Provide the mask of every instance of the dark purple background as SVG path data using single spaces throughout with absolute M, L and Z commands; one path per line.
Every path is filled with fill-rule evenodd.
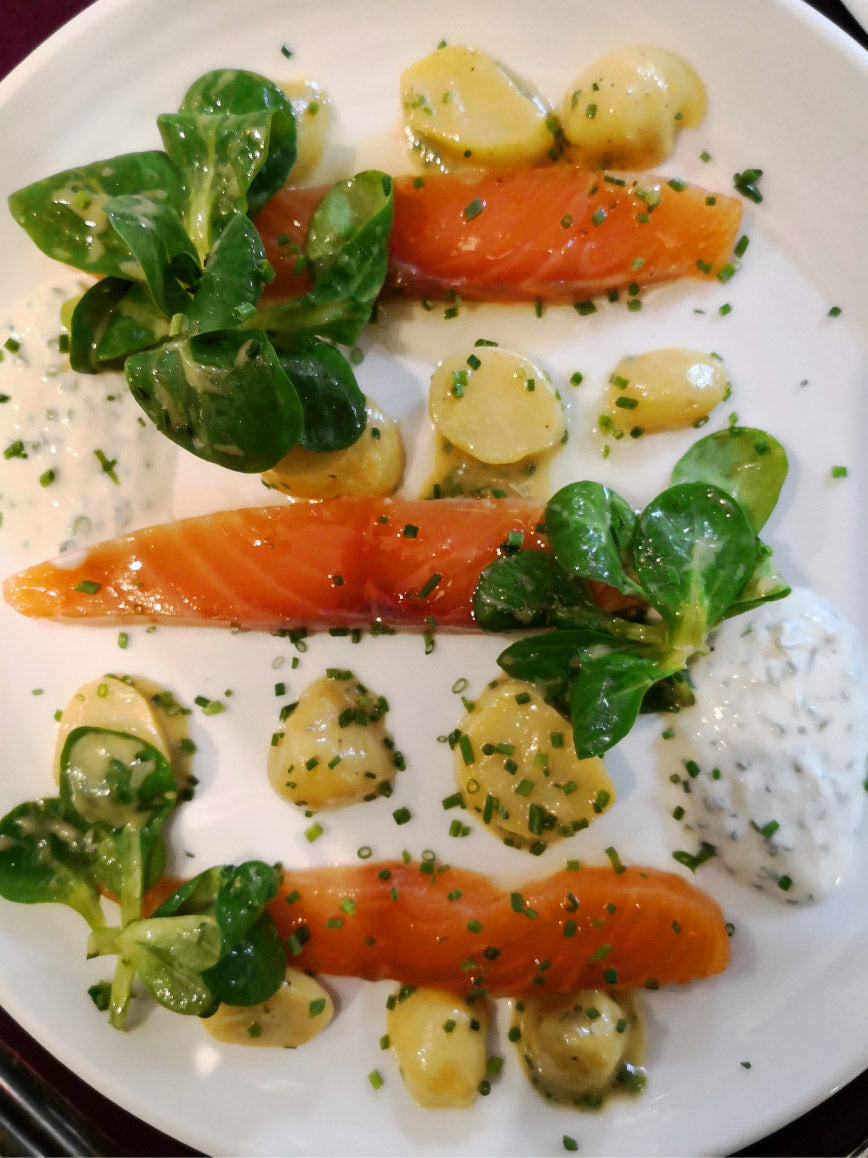
M 40 1047 L 0 1009 L 0 1042 L 5 1048 L 0 1057 L 0 1155 L 42 1154 L 154 1156 L 191 1155 L 196 1153 L 145 1125 L 97 1094 Z M 868 1075 L 863 1075 L 804 1118 L 740 1153 L 741 1157 L 808 1156 L 832 1158 L 848 1154 L 868 1140 Z M 0 46 L 0 77 L 4 76 L 37 45 L 89 4 L 84 0 L 0 0 L 4 18 Z M 838 0 L 807 0 L 867 48 L 868 36 Z M 811 1015 L 805 1010 L 793 1013 L 804 1018 L 806 1035 L 810 1032 Z

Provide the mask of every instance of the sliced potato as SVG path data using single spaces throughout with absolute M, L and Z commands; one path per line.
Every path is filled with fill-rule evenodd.
M 617 1085 L 641 1088 L 643 1074 L 638 1068 L 643 1058 L 644 1038 L 638 1006 L 629 993 L 591 989 L 576 993 L 541 996 L 515 1003 L 513 1017 L 514 1034 L 525 1069 L 534 1087 L 547 1098 L 564 1103 L 597 1108 L 604 1097 Z
M 404 990 L 392 999 L 387 1017 L 387 1035 L 408 1091 L 418 1104 L 431 1108 L 461 1108 L 469 1106 L 476 1100 L 486 1069 L 489 1014 L 485 1001 L 469 1002 L 460 996 L 429 988 L 418 988 L 408 992 Z
M 295 804 L 314 810 L 339 807 L 376 796 L 382 785 L 390 781 L 400 760 L 385 725 L 386 701 L 371 692 L 348 672 L 338 672 L 318 678 L 306 688 L 271 747 L 268 762 L 269 779 L 277 792 Z
M 295 497 L 307 499 L 327 499 L 341 496 L 372 497 L 390 495 L 401 481 L 405 464 L 405 453 L 399 426 L 368 399 L 366 406 L 367 424 L 359 439 L 347 449 L 318 453 L 296 445 L 277 465 L 262 476 L 267 485 Z
M 148 695 L 142 693 L 132 680 L 127 681 L 112 675 L 107 675 L 84 685 L 73 694 L 61 714 L 55 745 L 55 771 L 59 766 L 59 757 L 67 738 L 72 731 L 80 727 L 102 728 L 125 733 L 146 741 L 169 758 L 170 754 L 166 739 L 157 717 L 155 707 Z
M 432 375 L 429 391 L 429 412 L 438 431 L 453 445 L 482 462 L 497 465 L 515 462 L 552 448 L 564 439 L 566 428 L 562 404 L 546 373 L 523 355 L 501 347 L 475 347 L 445 359 Z
M 294 184 L 309 178 L 320 161 L 327 139 L 331 118 L 331 103 L 323 88 L 316 82 L 308 79 L 284 83 L 280 86 L 289 100 L 296 121 L 297 139 L 297 158 L 290 175 Z
M 179 787 L 183 787 L 191 778 L 193 745 L 190 740 L 187 724 L 188 711 L 180 706 L 172 695 L 152 681 L 142 677 L 107 675 L 86 683 L 74 693 L 61 713 L 55 745 L 54 767 L 56 778 L 59 773 L 60 755 L 68 735 L 78 727 L 103 728 L 132 735 L 151 744 L 166 756 L 171 765 Z
M 523 848 L 551 844 L 583 828 L 611 805 L 616 794 L 601 758 L 579 759 L 576 754 L 570 726 L 533 686 L 517 679 L 507 679 L 487 687 L 458 725 L 462 738 L 454 752 L 454 773 L 466 807 L 475 812 L 510 845 Z
M 705 116 L 706 94 L 704 86 L 692 67 L 679 57 L 663 49 L 649 46 L 638 46 L 617 51 L 601 58 L 582 72 L 571 85 L 563 106 L 561 120 L 568 158 L 584 168 L 644 169 L 657 165 L 671 154 L 678 129 L 697 126 Z
M 545 502 L 552 493 L 549 466 L 550 452 L 528 457 L 516 463 L 496 464 L 484 463 L 460 450 L 444 439 L 436 439 L 433 452 L 434 464 L 431 473 L 421 491 L 421 498 L 443 498 L 464 496 L 477 497 L 533 497 Z
M 544 98 L 483 51 L 467 46 L 448 44 L 407 68 L 399 80 L 406 128 L 412 144 L 426 159 L 448 167 L 463 163 L 487 167 L 505 167 L 538 162 L 552 149 L 551 110 Z
M 296 1048 L 315 1037 L 327 1027 L 334 1015 L 334 1004 L 330 995 L 315 978 L 299 970 L 288 967 L 284 981 L 274 994 L 262 1003 L 250 1006 L 237 1006 L 221 1004 L 212 1016 L 201 1020 L 210 1035 L 221 1042 L 239 1045 Z
M 707 417 L 713 408 L 729 395 L 729 383 L 721 360 L 716 356 L 682 348 L 662 348 L 622 359 L 610 376 L 606 399 L 607 424 L 622 432 L 647 433 L 679 429 L 690 426 Z

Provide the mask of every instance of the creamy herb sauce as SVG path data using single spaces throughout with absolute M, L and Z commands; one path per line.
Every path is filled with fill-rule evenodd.
M 38 290 L 16 307 L 0 331 L 0 398 L 0 518 L 0 543 L 10 554 L 40 558 L 89 545 L 142 524 L 168 518 L 175 456 L 174 447 L 152 427 L 130 394 L 121 373 L 80 375 L 70 370 L 68 356 L 60 350 L 60 306 L 86 287 L 73 272 L 65 280 Z
M 868 729 L 868 679 L 857 633 L 826 601 L 805 589 L 795 588 L 791 595 L 724 624 L 716 635 L 714 650 L 691 669 L 698 701 L 676 717 L 676 746 L 666 751 L 678 761 L 676 813 L 690 832 L 716 849 L 716 858 L 741 880 L 788 903 L 817 899 L 839 879 L 847 867 L 864 809 Z

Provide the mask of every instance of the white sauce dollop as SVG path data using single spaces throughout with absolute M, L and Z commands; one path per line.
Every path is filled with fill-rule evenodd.
M 857 632 L 827 602 L 806 589 L 797 588 L 786 598 L 724 623 L 715 635 L 713 651 L 692 667 L 697 703 L 676 716 L 677 747 L 666 751 L 681 759 L 677 809 L 686 828 L 716 849 L 716 858 L 741 880 L 790 903 L 817 899 L 841 877 L 851 855 L 864 810 L 866 765 L 868 758 L 868 678 Z
M 8 554 L 33 560 L 86 546 L 141 525 L 168 517 L 176 450 L 152 425 L 128 391 L 122 373 L 78 374 L 70 370 L 68 357 L 59 350 L 61 303 L 85 289 L 73 272 L 64 281 L 42 288 L 15 307 L 0 329 L 0 452 L 0 545 Z

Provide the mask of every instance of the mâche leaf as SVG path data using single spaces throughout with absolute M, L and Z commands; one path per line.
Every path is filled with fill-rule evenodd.
M 179 172 L 165 152 L 151 151 L 125 154 L 58 173 L 12 193 L 9 198 L 9 207 L 13 217 L 42 251 L 52 258 L 90 274 L 123 277 L 134 280 L 141 275 L 130 249 L 113 227 L 104 210 L 106 200 L 124 194 L 141 194 L 159 197 L 168 206 L 180 210 L 183 204 L 183 183 Z
M 502 652 L 497 662 L 508 674 L 537 682 L 554 705 L 570 717 L 579 756 L 600 755 L 628 734 L 640 713 L 677 710 L 693 701 L 688 669 L 693 658 L 705 653 L 709 633 L 724 619 L 787 593 L 789 589 L 772 563 L 770 549 L 757 538 L 756 526 L 768 516 L 783 482 L 787 463 L 775 440 L 763 432 L 732 427 L 720 437 L 702 440 L 677 464 L 674 482 L 637 515 L 617 493 L 594 482 L 578 482 L 560 489 L 547 504 L 544 523 L 552 550 L 521 551 L 497 559 L 482 572 L 474 593 L 474 613 L 483 630 L 555 628 L 554 632 L 520 639 Z M 591 596 L 590 582 L 602 582 L 631 598 L 621 613 L 604 612 Z
M 123 367 L 132 393 L 158 429 L 187 451 L 229 469 L 249 473 L 270 470 L 297 442 L 317 453 L 352 446 L 365 428 L 365 401 L 349 364 L 332 343 L 353 344 L 369 320 L 385 277 L 393 215 L 392 180 L 373 169 L 336 184 L 313 214 L 304 256 L 313 274 L 313 287 L 299 299 L 261 301 L 262 290 L 274 277 L 252 217 L 284 184 L 297 157 L 296 124 L 290 101 L 276 84 L 255 72 L 218 68 L 191 84 L 177 112 L 163 114 L 156 121 L 166 150 L 127 154 L 60 173 L 13 193 L 8 204 L 17 221 L 49 256 L 101 278 L 79 298 L 70 314 L 70 356 L 72 368 L 85 374 Z
M 261 472 L 274 465 L 298 442 L 303 413 L 297 394 L 264 332 L 226 330 L 190 338 L 177 338 L 126 359 L 126 379 L 135 398 L 162 433 L 201 458 L 238 471 Z
M 761 430 L 735 425 L 708 435 L 696 442 L 674 466 L 671 478 L 673 484 L 688 482 L 704 482 L 717 486 L 733 496 L 749 517 L 756 532 L 762 528 L 775 506 L 788 472 L 787 454 L 778 440 Z

